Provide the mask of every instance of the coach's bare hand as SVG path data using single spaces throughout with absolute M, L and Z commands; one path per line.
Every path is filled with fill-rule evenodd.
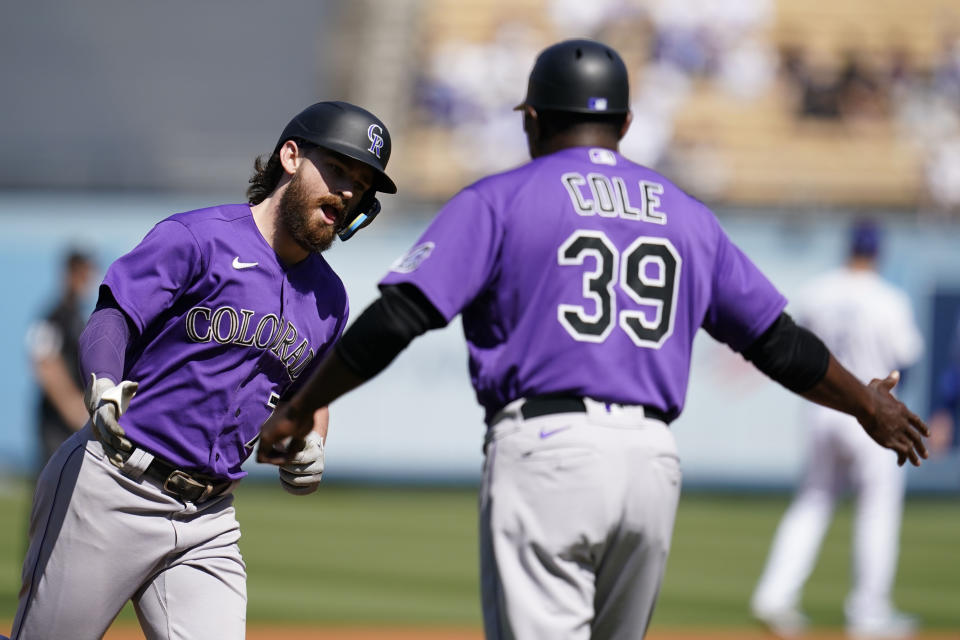
M 313 428 L 315 418 L 313 413 L 300 410 L 297 406 L 291 403 L 281 403 L 268 420 L 262 425 L 260 439 L 257 452 L 257 462 L 279 465 L 288 464 L 303 447 L 305 437 Z
M 919 466 L 921 458 L 927 458 L 928 454 L 923 442 L 923 437 L 929 436 L 929 430 L 925 423 L 902 403 L 892 395 L 891 391 L 899 380 L 899 371 L 893 371 L 886 379 L 873 379 L 868 386 L 873 393 L 874 403 L 874 412 L 870 415 L 857 416 L 865 430 L 877 443 L 896 452 L 898 457 L 898 465 L 902 466 L 908 459 L 915 466 Z

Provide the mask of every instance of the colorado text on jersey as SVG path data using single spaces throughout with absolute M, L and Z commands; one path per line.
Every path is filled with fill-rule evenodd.
M 290 347 L 297 342 L 299 332 L 292 322 L 283 319 L 272 313 L 264 314 L 256 324 L 256 328 L 251 331 L 251 320 L 256 314 L 254 310 L 243 309 L 237 310 L 229 306 L 222 306 L 213 311 L 209 307 L 197 306 L 189 310 L 185 320 L 187 335 L 193 342 L 208 342 L 212 340 L 222 344 L 232 343 L 241 346 L 252 346 L 262 350 L 268 350 L 278 357 L 284 364 L 291 380 L 296 379 L 315 355 L 315 350 L 309 347 L 305 338 L 290 352 Z

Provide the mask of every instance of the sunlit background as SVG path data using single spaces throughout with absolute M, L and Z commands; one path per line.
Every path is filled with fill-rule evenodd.
M 347 99 L 375 112 L 389 127 L 395 149 L 388 168 L 401 193 L 382 197 L 385 214 L 348 245 L 335 245 L 328 257 L 347 285 L 354 316 L 376 295 L 375 283 L 416 238 L 441 203 L 472 180 L 527 160 L 520 116 L 511 110 L 522 98 L 536 52 L 561 38 L 590 36 L 618 48 L 630 68 L 634 122 L 621 147 L 624 155 L 661 171 L 713 207 L 728 233 L 789 297 L 813 276 L 844 261 L 850 221 L 870 216 L 885 230 L 882 273 L 907 291 L 925 338 L 925 356 L 906 374 L 900 396 L 924 418 L 936 407 L 939 378 L 960 349 L 956 344 L 960 305 L 960 5 L 954 0 L 279 0 L 216 0 L 139 3 L 93 0 L 77 3 L 36 0 L 5 5 L 0 28 L 0 352 L 5 355 L 0 372 L 0 486 L 15 490 L 36 465 L 35 390 L 24 341 L 29 324 L 57 294 L 61 257 L 70 246 L 95 253 L 101 274 L 111 261 L 134 246 L 155 222 L 175 212 L 242 200 L 255 156 L 271 151 L 285 122 L 316 100 Z M 388 371 L 333 406 L 325 483 L 472 485 L 479 481 L 483 424 L 469 384 L 462 336 L 457 322 L 414 343 Z M 698 338 L 686 412 L 674 423 L 688 490 L 786 494 L 801 467 L 804 442 L 799 400 L 767 380 L 739 357 L 705 335 Z M 908 474 L 909 498 L 960 492 L 960 459 L 956 448 Z M 274 470 L 247 465 L 255 479 L 273 478 Z

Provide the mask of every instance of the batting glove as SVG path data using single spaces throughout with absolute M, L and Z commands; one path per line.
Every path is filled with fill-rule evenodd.
M 294 456 L 289 463 L 279 466 L 279 472 L 281 484 L 286 491 L 295 495 L 306 495 L 316 491 L 321 480 L 324 469 L 324 446 L 320 435 L 312 430 L 305 438 L 305 447 Z
M 138 388 L 138 382 L 124 381 L 117 385 L 107 378 L 98 379 L 92 372 L 90 383 L 85 390 L 84 401 L 91 418 L 91 422 L 94 433 L 103 446 L 105 454 L 114 465 L 122 467 L 127 454 L 133 450 L 133 445 L 127 437 L 123 428 L 119 425 L 118 418 L 125 413 Z

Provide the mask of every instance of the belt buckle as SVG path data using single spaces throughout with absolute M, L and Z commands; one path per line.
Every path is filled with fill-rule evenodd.
M 209 483 L 200 483 L 189 475 L 183 471 L 178 469 L 173 471 L 164 481 L 163 486 L 163 490 L 175 495 L 184 497 L 182 488 L 179 490 L 173 483 L 179 481 L 181 486 L 184 486 L 197 490 L 203 489 L 201 493 L 197 498 L 190 500 L 194 502 L 200 502 L 207 498 L 212 493 L 213 485 Z

